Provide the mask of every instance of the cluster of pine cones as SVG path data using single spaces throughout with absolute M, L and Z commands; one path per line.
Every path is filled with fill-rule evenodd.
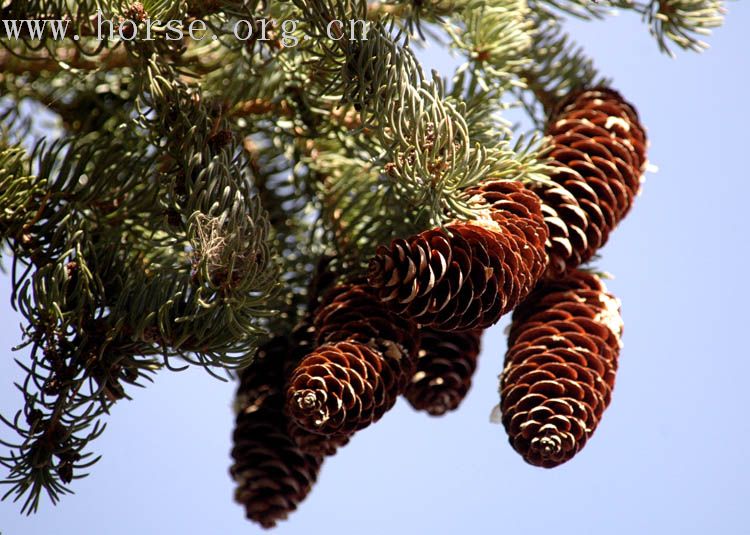
M 529 464 L 551 468 L 572 459 L 593 433 L 611 399 L 623 331 L 618 302 L 595 275 L 578 269 L 607 241 L 610 232 L 626 214 L 639 190 L 646 161 L 646 137 L 635 110 L 614 90 L 599 88 L 575 92 L 559 105 L 547 127 L 554 170 L 549 182 L 527 185 L 513 181 L 488 180 L 466 194 L 488 205 L 486 221 L 457 221 L 378 248 L 367 275 L 357 275 L 328 289 L 296 330 L 272 339 L 260 349 L 253 365 L 243 371 L 236 404 L 237 414 L 231 473 L 237 483 L 236 500 L 245 507 L 248 518 L 268 528 L 291 513 L 310 491 L 325 458 L 347 443 L 354 433 L 379 420 L 402 394 L 415 409 L 437 416 L 456 409 L 469 389 L 477 361 L 482 333 L 508 312 L 514 310 L 500 386 L 498 413 L 513 447 Z

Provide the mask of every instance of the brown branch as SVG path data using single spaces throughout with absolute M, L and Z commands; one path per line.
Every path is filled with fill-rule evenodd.
M 295 110 L 290 101 L 284 99 L 277 101 L 268 100 L 260 98 L 254 99 L 242 102 L 233 107 L 232 115 L 240 117 L 250 115 L 263 115 L 271 113 L 275 115 L 289 118 L 294 116 Z M 330 118 L 332 123 L 337 124 L 350 130 L 356 129 L 362 127 L 361 117 L 358 112 L 350 108 L 333 107 L 330 111 Z
M 377 20 L 386 15 L 390 15 L 396 18 L 402 18 L 409 14 L 412 10 L 412 6 L 410 3 L 390 4 L 376 0 L 367 4 L 367 20 Z
M 102 53 L 95 56 L 86 56 L 77 47 L 63 48 L 56 51 L 55 57 L 49 54 L 35 56 L 28 59 L 18 57 L 5 48 L 0 48 L 0 78 L 4 73 L 17 75 L 30 74 L 37 75 L 44 72 L 53 72 L 63 70 L 62 63 L 73 69 L 86 70 L 107 70 L 125 67 L 131 63 L 131 59 L 123 45 L 112 49 L 105 49 Z
M 254 115 L 262 115 L 273 112 L 274 114 L 285 117 L 290 117 L 294 115 L 294 110 L 287 100 L 274 101 L 257 98 L 242 102 L 234 107 L 233 115 L 239 116 Z

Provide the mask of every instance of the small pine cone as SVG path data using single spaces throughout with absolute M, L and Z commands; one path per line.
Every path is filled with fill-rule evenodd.
M 416 370 L 405 392 L 404 396 L 416 411 L 424 411 L 434 416 L 439 416 L 449 411 L 457 409 L 469 390 L 480 350 L 482 330 L 476 330 L 452 332 L 437 331 L 425 327 L 421 333 L 421 346 Z
M 382 304 L 368 285 L 354 282 L 339 284 L 326 294 L 314 315 L 313 328 L 318 349 L 301 359 L 290 382 L 287 406 L 298 428 L 291 432 L 305 451 L 327 453 L 346 443 L 351 434 L 377 420 L 395 403 L 397 396 L 403 392 L 414 369 L 418 350 L 419 334 L 416 324 L 395 314 Z M 347 378 L 354 382 L 348 392 L 364 398 L 349 401 L 356 404 L 345 407 L 329 406 L 326 400 L 339 399 L 341 392 L 341 373 L 350 374 Z M 321 355 L 331 355 L 341 351 L 348 353 L 346 359 L 337 359 L 324 369 L 319 366 L 309 370 L 310 363 L 320 363 Z M 366 399 L 384 387 L 384 399 Z M 316 402 L 311 405 L 309 400 L 314 398 Z
M 381 246 L 370 263 L 368 281 L 378 292 L 378 297 L 396 312 L 420 324 L 444 331 L 482 329 L 495 323 L 529 293 L 536 282 L 535 274 L 539 269 L 535 261 L 539 256 L 532 249 L 544 246 L 530 240 L 518 218 L 493 216 L 495 221 L 454 222 L 447 225 L 445 229 L 435 228 L 406 239 L 395 239 L 389 247 Z
M 302 429 L 336 437 L 346 437 L 378 420 L 394 405 L 397 398 L 404 390 L 413 371 L 413 361 L 404 350 L 394 343 L 384 353 L 359 341 L 341 341 L 322 345 L 303 359 L 290 378 L 287 394 L 287 409 Z
M 549 157 L 557 168 L 551 179 L 571 195 L 563 195 L 555 188 L 547 192 L 548 186 L 538 186 L 536 190 L 547 206 L 545 217 L 550 233 L 549 253 L 551 258 L 548 273 L 552 278 L 589 260 L 607 241 L 610 233 L 629 211 L 635 197 L 639 192 L 646 161 L 646 136 L 635 109 L 613 90 L 600 88 L 575 92 L 561 103 L 549 124 L 546 132 L 551 138 L 552 150 Z
M 574 270 L 566 277 L 540 286 L 514 311 L 503 372 L 500 381 L 502 421 L 508 433 L 511 445 L 530 464 L 550 468 L 568 461 L 582 448 L 593 433 L 610 402 L 621 344 L 622 324 L 618 300 L 609 294 L 597 276 Z
M 289 421 L 284 411 L 283 382 L 285 359 L 289 348 L 287 339 L 279 337 L 273 339 L 260 349 L 254 363 L 243 371 L 236 399 L 237 419 L 233 435 L 234 445 L 232 451 L 233 463 L 230 472 L 237 485 L 234 499 L 245 508 L 247 517 L 265 528 L 271 528 L 280 520 L 285 519 L 305 498 L 315 482 L 324 456 L 306 454 L 297 445 L 288 432 Z
M 288 430 L 289 434 L 302 452 L 316 456 L 331 456 L 335 454 L 338 448 L 346 445 L 349 441 L 349 436 L 333 436 L 310 431 L 301 427 L 290 414 L 288 419 Z M 301 360 L 316 347 L 317 331 L 308 316 L 292 332 L 289 338 L 290 342 L 289 354 L 284 370 L 284 377 L 288 379 Z M 284 389 L 283 395 L 287 394 Z

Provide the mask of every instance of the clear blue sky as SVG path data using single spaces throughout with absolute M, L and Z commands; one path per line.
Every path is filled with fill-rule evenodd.
M 649 175 L 642 195 L 628 219 L 618 228 L 598 265 L 618 277 L 608 285 L 624 301 L 625 343 L 613 401 L 593 439 L 574 460 L 552 471 L 527 466 L 508 444 L 503 428 L 487 421 L 496 399 L 496 376 L 502 367 L 507 319 L 487 333 L 474 388 L 460 411 L 437 420 L 412 412 L 403 401 L 375 427 L 365 430 L 324 467 L 316 489 L 296 513 L 276 530 L 279 535 L 331 533 L 382 534 L 571 534 L 750 534 L 746 510 L 750 497 L 750 421 L 746 411 L 750 360 L 748 345 L 748 202 L 750 198 L 750 152 L 748 148 L 750 67 L 750 10 L 747 2 L 730 3 L 727 24 L 710 38 L 711 50 L 701 55 L 681 53 L 676 61 L 660 55 L 644 24 L 629 14 L 597 23 L 576 23 L 571 30 L 624 95 L 637 105 L 651 140 L 650 158 L 661 170 Z M 220 383 L 197 369 L 179 374 L 161 373 L 155 384 L 115 407 L 106 432 L 94 447 L 105 455 L 89 478 L 75 483 L 76 494 L 30 518 L 18 516 L 16 504 L 0 503 L 1 535 L 241 534 L 261 532 L 232 501 L 232 483 L 228 475 L 234 385 Z M 9 350 L 0 362 L 0 409 L 6 415 L 17 409 L 20 398 L 11 385 L 20 375 Z M 19 340 L 18 320 L 8 306 L 8 282 L 0 278 L 0 347 L 8 348 Z M 430 57 L 439 66 L 439 54 Z

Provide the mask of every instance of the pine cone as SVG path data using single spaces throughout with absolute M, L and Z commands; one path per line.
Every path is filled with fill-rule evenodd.
M 619 301 L 609 294 L 597 276 L 573 270 L 566 278 L 544 284 L 536 289 L 514 313 L 500 386 L 502 421 L 508 433 L 511 445 L 531 464 L 550 468 L 566 462 L 581 450 L 596 428 L 611 398 L 621 343 L 622 323 L 619 311 Z
M 544 186 L 535 190 L 543 201 L 542 211 L 549 233 L 549 240 L 547 244 L 547 249 L 549 260 L 547 271 L 548 278 L 560 277 L 572 266 L 577 266 L 583 263 L 583 253 L 589 249 L 588 237 L 586 233 L 589 223 L 589 217 L 572 194 L 562 186 Z
M 322 304 L 315 313 L 313 322 L 318 348 L 303 358 L 294 371 L 287 392 L 287 408 L 300 427 L 309 432 L 329 435 L 334 444 L 345 443 L 348 436 L 376 421 L 395 404 L 397 398 L 405 389 L 415 367 L 420 335 L 415 324 L 396 315 L 377 300 L 373 290 L 366 285 L 357 282 L 338 285 L 325 295 Z
M 287 395 L 287 406 L 297 423 L 306 430 L 341 437 L 346 437 L 380 419 L 394 404 L 399 394 L 403 392 L 413 369 L 413 362 L 405 352 L 394 344 L 384 353 L 357 341 L 340 341 L 322 345 L 302 360 L 290 379 Z
M 555 188 L 540 185 L 535 189 L 546 205 L 545 217 L 550 233 L 548 250 L 550 257 L 549 275 L 554 277 L 587 261 L 607 242 L 610 233 L 631 208 L 634 198 L 639 192 L 646 161 L 646 136 L 635 109 L 613 90 L 601 88 L 575 92 L 563 101 L 547 127 L 547 133 L 551 138 L 552 150 L 550 154 L 553 164 L 559 169 L 550 178 L 571 195 L 567 195 Z
M 417 369 L 413 376 L 404 396 L 416 411 L 424 411 L 435 417 L 458 408 L 470 388 L 480 350 L 482 330 L 451 332 L 438 331 L 428 328 L 423 328 L 421 334 L 421 347 L 417 364 Z
M 337 449 L 349 443 L 349 436 L 333 436 L 310 431 L 300 426 L 287 409 L 288 419 L 288 430 L 289 434 L 302 452 L 316 456 L 331 456 L 335 454 Z M 289 354 L 284 371 L 284 377 L 288 379 L 304 357 L 311 352 L 317 345 L 318 334 L 310 318 L 311 313 L 291 332 Z M 282 393 L 286 396 L 286 388 Z
M 288 432 L 289 421 L 284 412 L 283 379 L 286 356 L 289 349 L 288 340 L 278 337 L 273 339 L 260 349 L 254 363 L 242 372 L 241 381 L 236 400 L 237 410 L 236 426 L 233 434 L 234 444 L 232 451 L 234 463 L 229 471 L 237 484 L 235 500 L 245 507 L 247 517 L 265 528 L 273 527 L 278 521 L 286 518 L 308 494 L 316 480 L 324 456 L 307 454 L 301 451 Z
M 536 282 L 536 273 L 544 270 L 538 259 L 544 256 L 536 251 L 544 248 L 544 241 L 535 242 L 539 235 L 531 230 L 534 220 L 530 217 L 525 224 L 509 210 L 504 216 L 497 214 L 498 210 L 493 214 L 494 221 L 454 222 L 441 229 L 432 229 L 406 239 L 395 239 L 389 247 L 379 246 L 376 256 L 371 260 L 368 281 L 378 292 L 379 298 L 390 306 L 392 310 L 421 324 L 445 331 L 479 329 L 489 327 L 527 295 Z M 535 212 L 541 213 L 538 203 Z

